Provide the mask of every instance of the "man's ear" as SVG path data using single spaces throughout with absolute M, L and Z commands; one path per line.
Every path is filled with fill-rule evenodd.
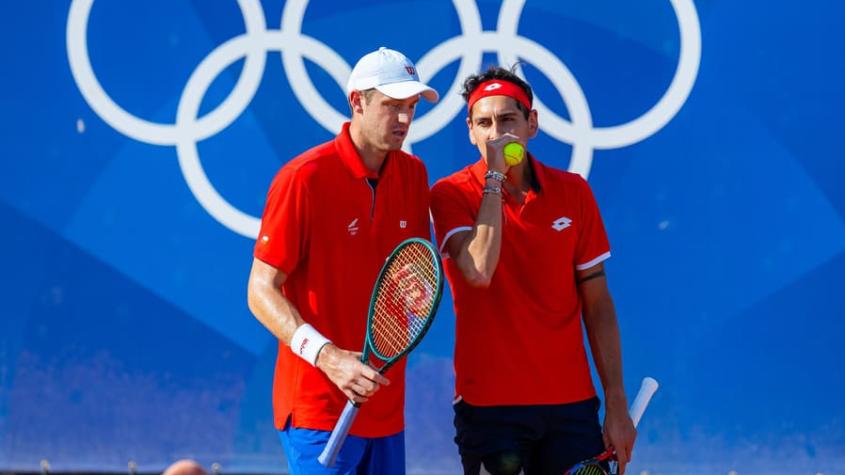
M 529 123 L 529 133 L 531 138 L 535 137 L 537 133 L 539 128 L 538 117 L 538 113 L 536 109 L 532 109 L 529 113 L 528 121 Z
M 466 123 L 468 128 L 468 132 L 470 143 L 477 146 L 476 141 L 473 135 L 472 130 L 472 122 L 470 117 L 466 117 Z
M 350 106 L 354 114 L 355 113 L 363 113 L 363 106 L 364 98 L 360 91 L 356 90 L 350 91 L 349 100 Z

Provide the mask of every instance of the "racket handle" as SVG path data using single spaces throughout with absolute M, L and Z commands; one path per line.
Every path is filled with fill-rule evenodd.
M 360 407 L 349 400 L 335 426 L 323 451 L 318 458 L 319 462 L 324 466 L 329 467 L 333 466 L 347 436 Z
M 653 378 L 649 377 L 645 377 L 642 382 L 641 387 L 630 408 L 629 413 L 635 427 L 637 426 L 651 398 L 658 388 L 658 382 Z

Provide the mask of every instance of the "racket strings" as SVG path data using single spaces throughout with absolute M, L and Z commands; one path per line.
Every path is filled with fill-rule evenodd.
M 568 473 L 571 475 L 608 475 L 608 472 L 600 465 L 591 463 L 577 469 Z
M 431 286 L 426 284 L 426 277 L 430 281 L 432 277 L 425 275 L 426 265 L 420 263 L 418 257 L 408 255 L 403 259 L 396 259 L 386 275 L 385 281 L 384 298 L 379 299 L 374 318 L 374 333 L 376 346 L 382 355 L 392 357 L 399 354 L 412 343 L 425 327 L 425 323 L 431 308 Z
M 378 295 L 374 304 L 374 311 L 371 323 L 373 343 L 378 353 L 387 358 L 392 358 L 404 352 L 417 338 L 425 330 L 427 321 L 433 312 L 436 295 L 438 274 L 435 265 L 435 257 L 426 246 L 413 242 L 399 251 L 393 258 L 382 276 Z

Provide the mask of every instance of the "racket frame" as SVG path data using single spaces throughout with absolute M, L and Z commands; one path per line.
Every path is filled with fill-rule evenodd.
M 397 361 L 405 356 L 417 346 L 430 327 L 438 308 L 442 295 L 444 276 L 441 258 L 436 249 L 429 241 L 419 238 L 412 238 L 401 241 L 386 259 L 380 271 L 374 286 L 369 306 L 365 341 L 361 359 L 362 363 L 369 365 L 370 349 L 374 356 L 385 363 L 377 371 L 382 374 Z M 405 349 L 391 358 L 387 358 L 379 352 L 371 337 L 371 328 L 375 312 L 376 303 L 380 294 L 381 285 L 391 264 L 398 254 L 406 247 L 415 243 L 423 245 L 433 257 L 435 275 L 437 279 L 434 297 L 429 313 L 426 317 L 423 327 Z M 324 466 L 329 467 L 333 466 L 360 408 L 360 404 L 349 400 L 335 426 L 318 460 Z
M 369 305 L 365 341 L 361 359 L 363 363 L 368 364 L 371 353 L 385 364 L 376 369 L 382 374 L 397 361 L 406 355 L 416 347 L 427 332 L 433 321 L 433 314 L 437 311 L 441 299 L 444 282 L 444 273 L 440 256 L 432 244 L 423 238 L 410 238 L 401 242 L 386 259 L 376 280 Z M 430 312 L 426 317 L 424 325 L 415 338 L 403 351 L 392 357 L 386 357 L 379 352 L 373 340 L 371 331 L 377 302 L 380 294 L 379 290 L 387 272 L 396 256 L 406 247 L 415 243 L 420 244 L 426 247 L 433 256 L 434 272 L 437 277 L 436 288 L 432 290 L 435 297 L 432 303 Z

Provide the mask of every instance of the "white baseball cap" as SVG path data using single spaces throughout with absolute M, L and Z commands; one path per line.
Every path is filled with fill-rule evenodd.
M 357 62 L 352 71 L 347 84 L 347 96 L 354 90 L 362 91 L 373 88 L 394 99 L 405 99 L 420 94 L 430 102 L 436 102 L 439 96 L 435 90 L 420 81 L 415 66 L 406 56 L 399 52 L 385 47 L 381 47 L 376 51 L 365 55 Z

